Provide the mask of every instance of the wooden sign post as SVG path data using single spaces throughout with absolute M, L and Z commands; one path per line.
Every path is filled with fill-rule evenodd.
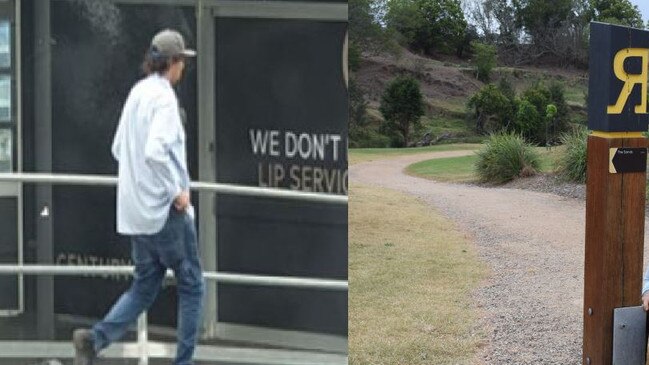
M 613 308 L 639 305 L 641 297 L 646 184 L 647 139 L 642 133 L 647 131 L 649 119 L 647 104 L 647 85 L 649 73 L 649 32 L 630 28 L 593 22 L 591 27 L 588 112 L 589 128 L 593 131 L 588 138 L 587 151 L 587 183 L 584 300 L 583 365 L 611 365 L 613 361 Z

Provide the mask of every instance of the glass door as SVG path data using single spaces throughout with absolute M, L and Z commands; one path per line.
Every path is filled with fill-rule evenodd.
M 17 39 L 16 34 L 20 32 L 16 22 L 16 13 L 20 7 L 17 1 L 0 2 L 0 173 L 8 173 L 20 171 L 22 163 L 18 135 L 20 118 L 16 102 L 17 90 L 17 74 L 16 69 L 19 64 L 19 55 L 16 51 Z M 0 264 L 22 264 L 22 183 L 0 183 L 0 249 Z M 0 308 L 0 316 L 12 316 L 22 313 L 24 309 L 23 296 L 23 275 L 2 275 L 0 279 Z

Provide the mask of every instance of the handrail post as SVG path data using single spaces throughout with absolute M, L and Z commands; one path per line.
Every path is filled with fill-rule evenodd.
M 148 365 L 148 340 L 147 317 L 147 312 L 145 311 L 137 318 L 137 341 L 140 354 L 138 365 Z

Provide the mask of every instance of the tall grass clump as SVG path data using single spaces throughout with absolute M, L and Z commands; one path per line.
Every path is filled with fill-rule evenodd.
M 504 183 L 518 177 L 532 176 L 538 172 L 540 165 L 540 158 L 532 146 L 525 141 L 520 135 L 508 133 L 500 133 L 491 135 L 481 150 L 477 152 L 478 159 L 476 163 L 476 171 L 479 178 L 482 182 L 498 184 Z
M 560 177 L 568 181 L 583 183 L 586 181 L 587 138 L 588 132 L 586 128 L 580 126 L 572 129 L 572 131 L 564 133 L 560 138 L 561 143 L 565 146 L 565 150 L 559 158 L 557 162 L 557 172 Z

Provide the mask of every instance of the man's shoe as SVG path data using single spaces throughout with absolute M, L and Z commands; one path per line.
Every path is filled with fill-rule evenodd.
M 76 329 L 73 333 L 73 337 L 72 339 L 75 350 L 75 356 L 73 364 L 76 365 L 92 365 L 96 354 L 94 348 L 94 343 L 91 331 L 86 329 Z

